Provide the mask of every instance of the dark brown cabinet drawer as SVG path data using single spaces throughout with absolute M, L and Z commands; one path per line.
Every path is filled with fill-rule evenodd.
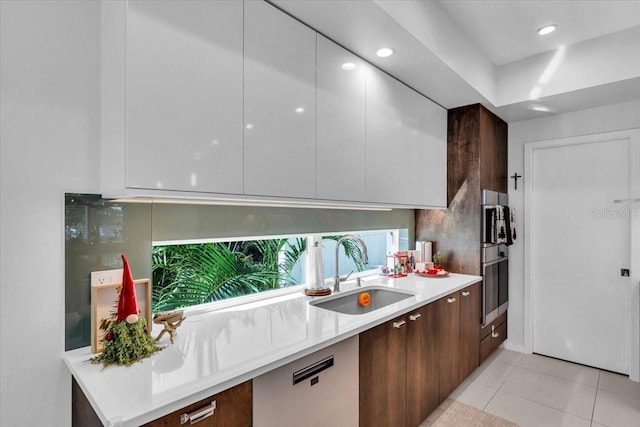
M 480 364 L 485 360 L 499 347 L 502 342 L 504 342 L 507 336 L 507 324 L 506 320 L 498 326 L 494 326 L 493 332 L 491 332 L 491 326 L 489 326 L 489 332 L 480 342 Z
M 214 414 L 197 423 L 198 427 L 250 427 L 252 424 L 252 382 L 248 381 L 181 409 L 144 425 L 144 427 L 179 427 L 182 425 L 190 425 L 189 420 L 185 424 L 181 424 L 181 418 L 183 414 L 187 414 L 196 413 L 210 406 L 213 401 L 215 401 L 215 410 Z
M 184 425 L 190 425 L 189 421 L 181 425 L 181 418 L 183 414 L 201 413 L 203 416 L 201 421 L 196 424 L 200 427 L 250 427 L 253 421 L 252 410 L 252 381 L 248 381 L 224 391 L 143 425 L 145 427 L 180 427 Z M 74 378 L 72 382 L 72 427 L 103 427 L 101 422 Z M 203 411 L 206 407 L 210 407 L 215 400 L 215 410 L 212 416 L 204 417 Z

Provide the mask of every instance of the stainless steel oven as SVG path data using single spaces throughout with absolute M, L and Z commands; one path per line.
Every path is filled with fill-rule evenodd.
M 487 325 L 506 311 L 508 307 L 509 295 L 509 280 L 508 245 L 496 243 L 495 216 L 496 206 L 508 206 L 508 194 L 493 191 L 482 190 L 482 269 L 483 283 L 482 326 Z
M 509 297 L 508 291 L 509 279 L 508 249 L 502 245 L 498 245 L 483 248 L 483 261 L 482 265 L 483 285 L 483 305 L 482 322 L 483 326 L 491 322 L 507 310 Z

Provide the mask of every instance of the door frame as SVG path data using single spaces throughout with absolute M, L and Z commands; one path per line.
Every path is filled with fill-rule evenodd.
M 531 229 L 532 205 L 533 160 L 535 151 L 541 149 L 606 141 L 614 139 L 627 139 L 630 143 L 630 155 L 639 160 L 630 165 L 630 196 L 633 201 L 628 205 L 635 214 L 630 223 L 630 267 L 631 271 L 628 306 L 629 332 L 629 378 L 634 381 L 640 381 L 640 200 L 640 155 L 640 128 L 632 129 L 525 143 L 524 148 L 524 176 L 528 178 L 524 180 L 524 302 L 524 352 L 533 353 L 533 295 L 530 259 L 532 251 L 532 245 L 533 233 Z

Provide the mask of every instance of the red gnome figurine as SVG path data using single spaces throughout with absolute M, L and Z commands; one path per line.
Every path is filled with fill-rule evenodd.
M 106 366 L 113 364 L 124 365 L 128 366 L 161 350 L 154 339 L 149 336 L 145 316 L 139 316 L 139 312 L 136 295 L 135 285 L 127 258 L 122 254 L 123 266 L 123 278 L 118 303 L 116 319 L 110 323 L 103 340 L 104 349 L 102 353 L 91 359 L 91 363 L 102 363 Z
M 123 266 L 123 272 L 122 287 L 119 298 L 117 314 L 117 321 L 126 320 L 127 323 L 132 324 L 138 322 L 139 314 L 135 285 L 127 258 L 124 254 L 122 254 Z

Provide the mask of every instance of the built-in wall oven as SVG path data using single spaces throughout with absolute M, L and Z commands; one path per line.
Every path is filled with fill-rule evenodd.
M 487 190 L 482 190 L 481 202 L 482 206 L 482 269 L 483 283 L 482 326 L 487 325 L 506 311 L 508 307 L 509 295 L 508 291 L 509 285 L 508 246 L 499 236 L 500 232 L 500 221 L 496 219 L 506 212 L 504 208 L 508 206 L 508 194 Z

